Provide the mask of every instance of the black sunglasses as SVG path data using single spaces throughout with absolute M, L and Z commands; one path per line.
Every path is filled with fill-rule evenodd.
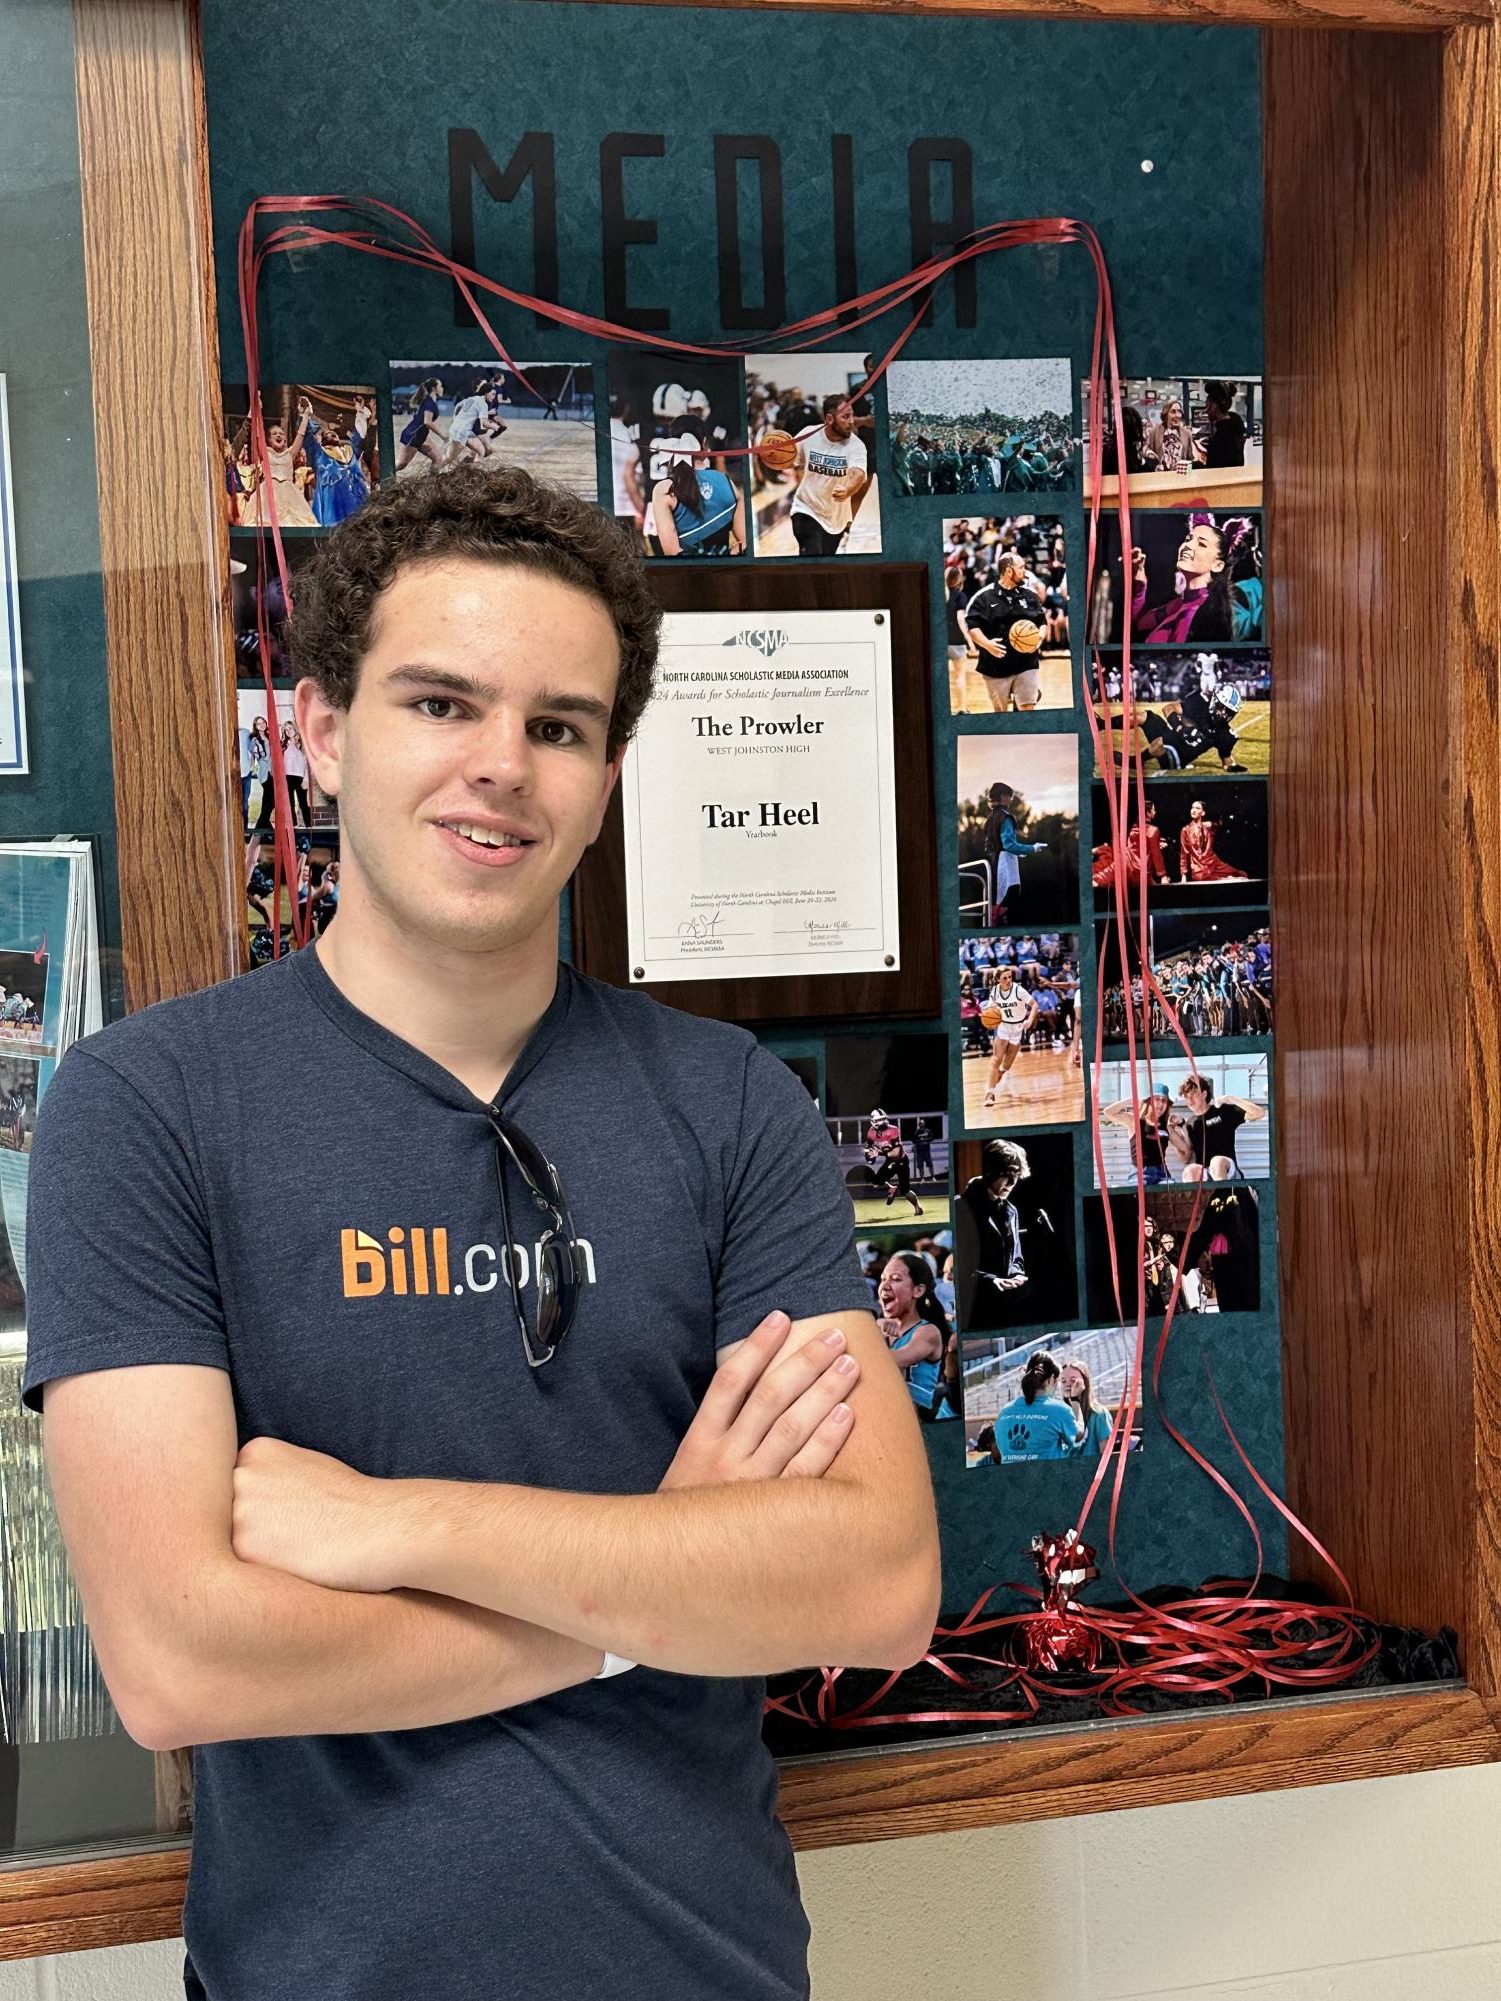
M 532 1369 L 539 1369 L 554 1356 L 576 1313 L 584 1263 L 557 1171 L 525 1133 L 492 1104 L 485 1109 L 495 1142 L 495 1166 L 506 1249 L 503 1260 L 527 1362 Z M 512 1249 L 516 1242 L 512 1228 L 505 1170 L 506 1158 L 513 1163 L 546 1224 L 535 1250 L 537 1297 L 535 1344 L 527 1322 Z

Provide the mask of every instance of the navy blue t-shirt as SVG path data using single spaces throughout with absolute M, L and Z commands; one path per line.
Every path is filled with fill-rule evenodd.
M 544 1370 L 528 1369 L 504 1279 L 493 1145 L 481 1101 L 447 1070 L 352 1006 L 308 949 L 215 988 L 150 1007 L 74 1045 L 59 1065 L 42 1104 L 30 1163 L 27 1404 L 37 1410 L 49 1377 L 138 1364 L 203 1363 L 230 1372 L 241 1442 L 263 1433 L 338 1457 L 371 1476 L 495 1481 L 603 1494 L 655 1491 L 710 1381 L 719 1347 L 744 1337 L 773 1306 L 797 1316 L 869 1308 L 845 1189 L 819 1111 L 795 1075 L 739 1028 L 700 1020 L 561 968 L 555 997 L 507 1078 L 498 1101 L 557 1166 L 591 1270 L 572 1330 Z M 195 1749 L 196 1826 L 184 1924 L 189 1959 L 210 2001 L 387 2001 L 418 1994 L 596 2001 L 661 1994 L 677 2001 L 799 2001 L 807 1994 L 806 1923 L 761 1727 L 764 1682 L 638 1670 L 474 1719 L 398 1732 L 232 1740 Z M 519 1234 L 536 1213 L 519 1183 L 510 1210 Z M 532 1315 L 531 1244 L 515 1253 Z

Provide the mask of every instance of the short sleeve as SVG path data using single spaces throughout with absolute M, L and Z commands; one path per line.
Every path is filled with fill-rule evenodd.
M 840 1311 L 872 1309 L 872 1297 L 855 1248 L 852 1206 L 827 1129 L 808 1090 L 785 1064 L 758 1045 L 750 1052 L 745 1073 L 739 1140 L 726 1196 L 725 1231 L 715 1279 L 715 1349 L 747 1337 L 767 1313 L 778 1308 L 794 1320 Z
M 45 1091 L 37 1119 L 29 1165 L 26 1291 L 27 1352 L 22 1384 L 23 1403 L 39 1413 L 44 1383 L 60 1376 L 138 1365 L 184 1363 L 229 1368 L 227 1339 L 208 1226 L 192 1160 L 180 1134 L 112 1064 L 78 1045 L 64 1056 Z

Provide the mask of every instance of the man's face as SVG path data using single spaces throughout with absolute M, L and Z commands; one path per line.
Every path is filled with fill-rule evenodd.
M 618 648 L 612 619 L 598 600 L 553 578 L 496 562 L 456 558 L 403 567 L 380 597 L 354 700 L 346 712 L 331 708 L 308 679 L 296 689 L 297 712 L 315 779 L 340 801 L 341 849 L 351 880 L 401 933 L 444 949 L 481 953 L 505 950 L 555 926 L 558 895 L 599 828 L 621 760 L 606 758 L 607 729 L 618 677 Z M 469 836 L 478 832 L 503 845 L 483 845 Z
M 854 427 L 854 418 L 852 405 L 846 401 L 833 407 L 825 414 L 824 423 L 825 430 L 830 439 L 837 442 L 849 439 Z

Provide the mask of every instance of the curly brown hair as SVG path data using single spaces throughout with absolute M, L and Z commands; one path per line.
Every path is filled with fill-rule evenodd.
M 366 505 L 330 533 L 297 578 L 295 615 L 288 626 L 294 671 L 315 680 L 328 703 L 347 710 L 354 697 L 380 594 L 404 564 L 458 556 L 494 560 L 540 572 L 587 593 L 603 605 L 614 621 L 621 663 L 606 747 L 611 757 L 631 739 L 652 691 L 662 612 L 647 585 L 642 561 L 616 522 L 582 498 L 513 466 L 493 468 L 463 464 L 409 481 L 394 481 L 375 489 Z

